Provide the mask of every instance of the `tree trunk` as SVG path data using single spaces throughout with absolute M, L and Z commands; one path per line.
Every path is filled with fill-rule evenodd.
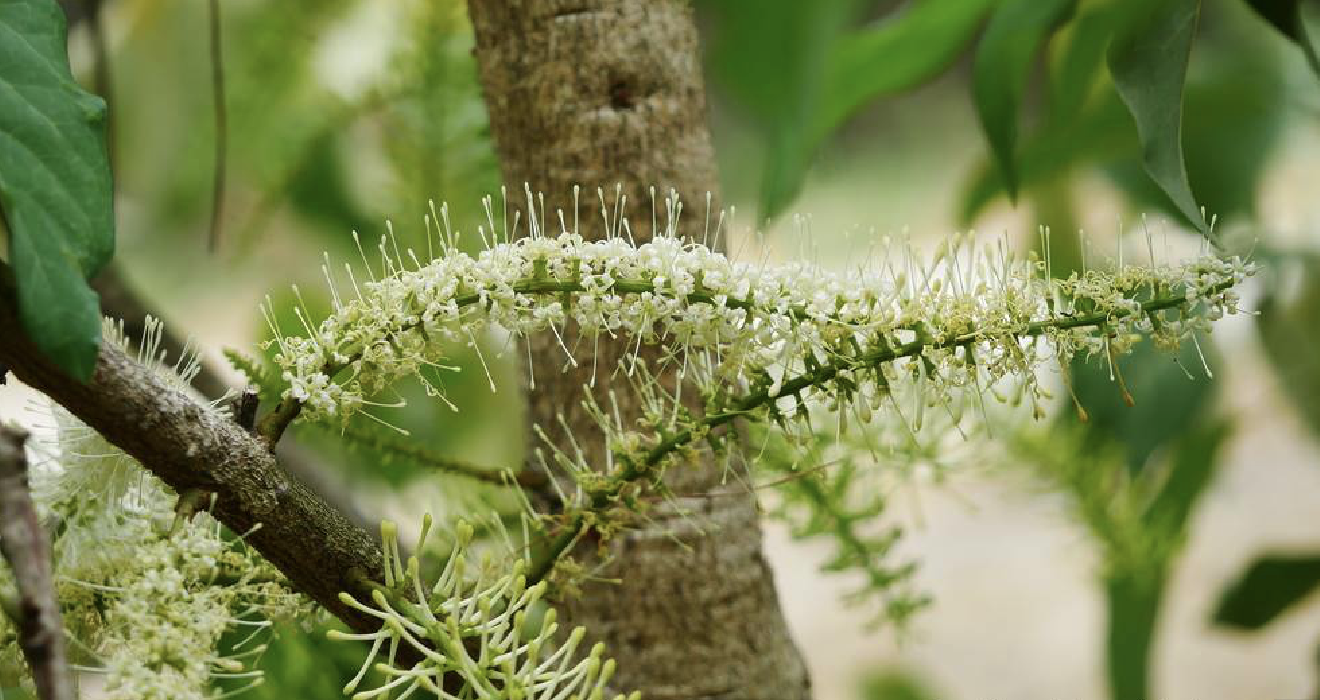
M 477 57 L 495 142 L 511 204 L 521 198 L 525 183 L 546 196 L 547 225 L 558 226 L 554 214 L 560 208 L 572 227 L 572 186 L 582 185 L 581 233 L 588 238 L 605 235 L 595 189 L 604 188 L 612 204 L 616 185 L 621 185 L 634 217 L 633 238 L 650 237 L 651 185 L 660 199 L 673 187 L 687 205 L 680 232 L 691 239 L 702 236 L 707 192 L 718 207 L 716 170 L 707 126 L 696 29 L 687 2 L 663 0 L 469 0 L 469 10 L 475 30 Z M 644 527 L 613 539 L 612 561 L 603 575 L 620 583 L 585 581 L 580 594 L 562 605 L 570 623 L 585 625 L 618 661 L 617 689 L 641 691 L 649 699 L 797 700 L 810 697 L 807 673 L 780 611 L 772 576 L 762 554 L 756 497 L 741 486 L 722 487 L 724 472 L 712 459 L 671 468 L 666 482 L 679 496 L 673 504 L 650 511 Z M 597 426 L 579 405 L 594 365 L 600 366 L 597 392 L 606 391 L 616 360 L 630 350 L 626 340 L 609 343 L 602 337 L 597 364 L 579 350 L 577 368 L 567 368 L 557 340 L 534 343 L 534 386 L 529 389 L 529 417 L 560 443 L 557 414 L 561 413 L 590 459 L 599 459 L 605 449 Z

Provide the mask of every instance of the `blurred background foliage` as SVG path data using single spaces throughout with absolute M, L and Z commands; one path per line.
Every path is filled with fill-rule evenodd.
M 1018 248 L 1038 247 L 1037 225 L 1051 226 L 1056 274 L 1109 263 L 1121 238 L 1138 261 L 1148 246 L 1140 226 L 1114 225 L 1095 233 L 1097 221 L 1139 222 L 1150 213 L 1162 248 L 1196 249 L 1201 205 L 1216 218 L 1216 239 L 1267 264 L 1254 325 L 1265 356 L 1304 424 L 1320 432 L 1320 262 L 1312 217 L 1281 231 L 1266 186 L 1293 186 L 1293 201 L 1314 201 L 1317 181 L 1275 176 L 1271 168 L 1299 133 L 1313 139 L 1320 113 L 1314 55 L 1307 40 L 1317 3 L 1238 0 L 819 0 L 698 0 L 715 136 L 726 201 L 751 210 L 784 250 L 806 250 L 827 264 L 852 256 L 856 218 L 870 201 L 886 206 L 882 227 L 910 226 L 933 234 L 976 225 L 1019 232 Z M 220 3 L 228 145 L 219 252 L 206 253 L 215 143 L 206 3 L 156 0 L 67 0 L 75 72 L 111 103 L 119 230 L 117 265 L 172 326 L 212 347 L 246 347 L 271 333 L 254 310 L 267 292 L 283 311 L 302 303 L 316 319 L 330 304 L 319 267 L 323 250 L 336 265 L 359 256 L 351 231 L 374 242 L 391 219 L 401 245 L 426 251 L 423 222 L 431 196 L 455 203 L 454 223 L 475 250 L 480 198 L 500 189 L 463 4 L 455 0 L 227 0 Z M 1095 584 L 1107 607 L 1106 676 L 1113 699 L 1147 697 L 1161 606 L 1201 496 L 1209 489 L 1233 428 L 1232 398 L 1207 373 L 1225 364 L 1208 340 L 1175 360 L 1143 350 L 1121 364 L 1122 391 L 1108 368 L 1076 366 L 1053 419 L 1010 440 L 1017 478 L 1064 499 L 1100 559 Z M 454 347 L 454 366 L 439 381 L 464 418 L 408 386 L 409 408 L 389 416 L 408 436 L 381 425 L 349 434 L 301 426 L 297 438 L 370 513 L 515 509 L 476 479 L 436 476 L 434 464 L 452 459 L 497 468 L 520 462 L 524 432 L 516 396 L 518 347 Z M 834 567 L 883 578 L 894 573 L 871 558 L 889 551 L 882 495 L 856 493 L 850 466 L 782 484 L 785 510 L 833 490 L 847 517 L 822 520 L 819 504 L 786 516 L 802 536 L 835 538 Z M 1265 552 L 1224 587 L 1215 623 L 1245 629 L 1264 629 L 1320 584 L 1319 552 Z M 303 630 L 284 630 L 267 653 L 265 697 L 333 697 L 356 668 L 349 653 Z M 855 689 L 862 698 L 934 698 L 940 694 L 902 669 L 884 669 Z M 852 544 L 836 535 L 844 523 L 881 522 Z M 808 203 L 833 208 L 806 224 L 784 215 Z M 288 310 L 275 321 L 291 331 L 301 323 Z M 500 390 L 491 394 L 485 364 Z

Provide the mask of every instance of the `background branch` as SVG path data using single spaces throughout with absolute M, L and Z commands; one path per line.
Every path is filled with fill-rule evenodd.
M 16 605 L 6 601 L 5 611 L 19 630 L 19 644 L 30 667 L 39 697 L 48 700 L 75 700 L 75 691 L 64 647 L 62 622 L 54 591 L 49 540 L 41 525 L 29 491 L 28 466 L 24 449 L 27 432 L 0 424 L 0 549 L 11 567 L 18 590 Z

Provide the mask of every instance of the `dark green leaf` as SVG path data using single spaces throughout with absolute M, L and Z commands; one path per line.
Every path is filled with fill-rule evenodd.
M 1153 180 L 1170 198 L 1181 215 L 1208 238 L 1210 231 L 1192 194 L 1184 163 L 1182 140 L 1182 105 L 1184 84 L 1201 8 L 1200 0 L 1163 0 L 1149 6 L 1144 21 L 1137 22 L 1125 36 L 1115 38 L 1108 52 L 1109 69 L 1118 92 L 1134 119 L 1142 145 L 1145 169 Z
M 1017 139 L 1019 112 L 1033 60 L 1052 32 L 1071 16 L 1075 8 L 1076 0 L 1013 0 L 997 8 L 976 51 L 973 69 L 973 94 L 980 122 L 1003 176 L 1010 198 L 1016 198 L 1017 178 L 1014 162 Z
M 113 251 L 112 187 L 105 143 L 105 104 L 101 99 L 82 90 L 72 78 L 66 54 L 66 24 L 60 9 L 53 0 L 0 0 L 0 204 L 9 230 L 11 263 L 17 282 L 20 319 L 32 340 L 62 368 L 83 381 L 91 377 L 100 341 L 100 315 L 97 297 L 86 282 L 110 259 Z
M 1250 10 L 1234 5 L 1220 8 L 1221 18 L 1199 37 L 1196 70 L 1186 86 L 1183 140 L 1188 178 L 1195 196 L 1222 220 L 1233 215 L 1252 215 L 1256 201 L 1257 186 L 1280 132 L 1286 91 L 1275 50 L 1270 51 L 1271 33 L 1261 24 L 1245 20 Z M 1079 17 L 1057 40 L 1061 47 L 1054 66 L 1053 91 L 1048 123 L 1024 139 L 1017 155 L 1023 190 L 1055 187 L 1070 171 L 1087 164 L 1098 165 L 1124 191 L 1133 206 L 1145 210 L 1155 206 L 1177 217 L 1182 214 L 1142 167 L 1140 148 L 1130 116 L 1092 54 L 1101 50 L 1083 37 L 1083 31 L 1108 40 L 1107 30 L 1120 31 L 1140 17 L 1131 4 L 1104 5 L 1107 16 L 1097 10 Z M 1002 176 L 990 161 L 978 165 L 963 197 L 959 216 L 967 223 L 1004 190 Z
M 1214 613 L 1214 622 L 1218 625 L 1248 630 L 1257 630 L 1269 624 L 1282 613 L 1308 596 L 1320 585 L 1320 554 L 1276 555 L 1260 557 L 1222 595 Z
M 1267 28 L 1250 18 L 1250 11 L 1236 4 L 1218 6 L 1215 22 L 1206 22 L 1197 39 L 1197 51 L 1191 76 L 1185 88 L 1183 133 L 1182 137 L 1188 180 L 1196 200 L 1221 221 L 1233 216 L 1254 216 L 1259 183 L 1281 132 L 1289 98 L 1278 51 L 1273 48 L 1275 38 Z M 1140 164 L 1126 158 L 1109 166 L 1108 173 L 1137 206 L 1156 206 L 1177 217 L 1177 207 L 1144 171 Z
M 1245 0 L 1248 5 L 1281 33 L 1299 46 L 1313 72 L 1320 76 L 1320 59 L 1307 33 L 1302 14 L 1302 0 Z

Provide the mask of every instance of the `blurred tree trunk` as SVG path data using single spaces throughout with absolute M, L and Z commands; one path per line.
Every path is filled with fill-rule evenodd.
M 603 187 L 612 207 L 616 184 L 623 186 L 638 241 L 650 237 L 650 186 L 655 186 L 663 225 L 663 196 L 673 187 L 686 204 L 680 232 L 687 237 L 702 237 L 707 192 L 718 207 L 716 170 L 707 126 L 697 33 L 686 1 L 664 0 L 468 0 L 476 37 L 476 53 L 494 138 L 511 204 L 522 201 L 524 184 L 545 195 L 546 227 L 557 231 L 556 208 L 573 227 L 572 186 L 582 185 L 581 232 L 589 238 L 605 235 L 596 190 Z M 621 583 L 583 582 L 581 595 L 563 603 L 571 624 L 584 624 L 618 661 L 617 689 L 640 690 L 649 699 L 800 700 L 810 696 L 806 671 L 780 611 L 772 575 L 761 553 L 761 535 L 755 496 L 735 479 L 723 487 L 723 468 L 710 459 L 671 468 L 666 481 L 678 496 L 674 504 L 654 507 L 644 528 L 616 538 L 605 576 Z M 599 430 L 579 404 L 593 368 L 588 342 L 578 351 L 577 368 L 567 368 L 563 351 L 553 338 L 534 342 L 534 386 L 529 389 L 530 419 L 545 428 L 553 441 L 564 442 L 556 416 L 560 411 L 590 460 L 599 460 L 604 449 Z M 629 343 L 601 341 L 597 390 L 603 396 L 618 358 L 627 353 Z M 623 400 L 629 394 L 618 381 L 614 388 Z M 570 330 L 564 340 L 572 348 L 576 333 Z

